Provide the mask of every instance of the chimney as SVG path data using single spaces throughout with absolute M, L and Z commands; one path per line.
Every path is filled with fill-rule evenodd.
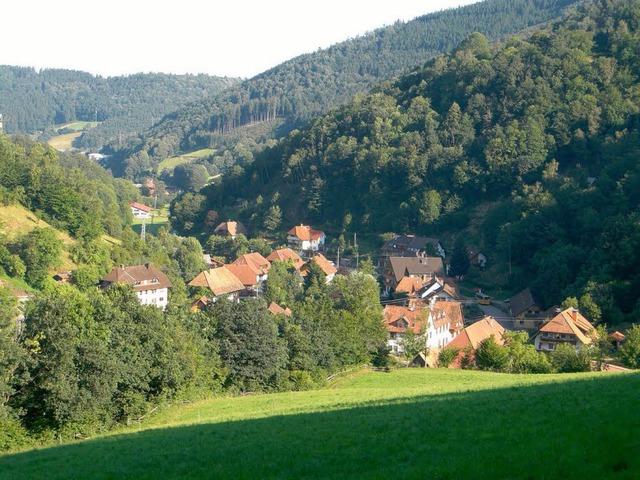
M 577 322 L 577 316 L 578 310 L 574 308 L 572 308 L 571 311 L 571 317 L 574 322 Z
M 125 267 L 124 264 L 120 264 L 119 267 L 120 269 L 124 270 Z

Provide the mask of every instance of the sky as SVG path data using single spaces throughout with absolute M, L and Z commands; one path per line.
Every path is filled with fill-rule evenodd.
M 434 11 L 475 3 L 480 0 L 327 0 L 308 2 L 301 0 L 181 0 L 169 2 L 165 0 L 114 0 L 102 1 L 72 0 L 10 0 L 2 9 L 2 46 L 0 50 L 0 64 L 44 68 L 60 68 L 83 71 L 106 77 L 150 72 L 183 74 L 187 73 L 249 78 L 301 54 L 308 53 L 360 35 L 399 20 L 406 21 Z

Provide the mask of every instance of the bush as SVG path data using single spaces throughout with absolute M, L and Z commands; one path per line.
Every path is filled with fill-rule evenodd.
M 590 356 L 587 349 L 577 349 L 569 343 L 560 343 L 550 355 L 551 363 L 555 370 L 560 373 L 583 372 L 590 371 Z
M 22 447 L 30 442 L 27 432 L 17 417 L 12 411 L 5 407 L 0 406 L 0 451 L 6 451 Z
M 460 351 L 460 349 L 456 347 L 448 347 L 441 350 L 438 355 L 438 368 L 448 368 Z

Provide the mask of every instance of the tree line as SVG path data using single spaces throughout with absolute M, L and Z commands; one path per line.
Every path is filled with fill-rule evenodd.
M 141 306 L 130 286 L 116 285 L 103 293 L 93 289 L 84 292 L 72 286 L 57 286 L 46 289 L 26 304 L 23 321 L 16 322 L 15 299 L 0 290 L 0 349 L 3 353 L 0 365 L 0 451 L 29 443 L 78 438 L 133 424 L 159 405 L 223 394 L 310 389 L 322 385 L 329 374 L 371 361 L 385 340 L 376 281 L 369 275 L 355 273 L 347 277 L 338 277 L 328 286 L 319 273 L 303 286 L 299 281 L 288 282 L 299 273 L 291 266 L 275 262 L 273 279 L 269 277 L 266 297 L 236 303 L 220 300 L 195 313 L 173 299 L 166 312 L 152 306 Z M 270 298 L 277 298 L 293 309 L 292 317 L 271 314 L 266 307 Z

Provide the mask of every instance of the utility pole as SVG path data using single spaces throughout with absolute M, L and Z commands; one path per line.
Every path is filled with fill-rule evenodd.
M 337 250 L 337 267 L 339 270 L 340 264 L 340 248 L 338 245 Z
M 144 218 L 142 219 L 141 230 L 141 240 L 145 241 L 146 239 L 146 218 Z

